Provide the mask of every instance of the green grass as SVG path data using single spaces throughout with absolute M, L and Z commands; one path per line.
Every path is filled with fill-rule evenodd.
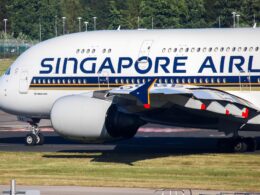
M 69 185 L 92 186 L 140 187 L 157 188 L 184 188 L 247 191 L 260 191 L 260 155 L 246 154 L 248 155 L 218 154 L 184 155 L 156 154 L 106 153 L 10 153 L 0 152 L 0 184 L 8 184 L 11 179 L 16 177 L 18 184 L 31 185 Z
M 16 59 L 13 58 L 9 58 L 11 59 L 0 59 L 0 75 L 2 75 L 6 70 L 14 61 Z

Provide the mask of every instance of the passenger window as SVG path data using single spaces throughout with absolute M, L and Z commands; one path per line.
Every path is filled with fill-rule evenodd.
M 176 47 L 174 50 L 175 54 L 178 50 Z
M 108 53 L 111 53 L 113 51 L 110 49 L 108 49 Z
M 245 53 L 247 51 L 247 47 L 245 47 L 244 50 Z
M 201 48 L 197 48 L 197 52 L 200 52 Z
M 197 84 L 195 83 L 197 83 L 197 79 L 195 78 L 194 77 L 193 83 Z
M 233 47 L 232 51 L 235 52 L 236 51 L 236 47 Z
M 241 52 L 242 48 L 240 46 L 238 49 L 238 52 Z
M 170 47 L 168 50 L 168 53 L 171 53 L 172 49 Z
M 216 52 L 218 52 L 218 47 L 217 47 L 213 50 Z
M 82 49 L 81 51 L 82 55 L 85 51 L 85 49 Z
M 162 51 L 162 53 L 165 53 L 166 49 L 167 48 L 163 48 Z
M 189 52 L 189 48 L 186 48 L 186 52 Z
M 223 52 L 224 51 L 224 47 L 221 47 L 220 51 Z
M 179 84 L 179 79 L 176 79 L 176 83 Z
M 227 47 L 226 51 L 229 52 L 230 51 L 230 47 Z
M 181 52 L 179 53 L 183 52 L 183 48 L 180 48 L 179 52 Z
M 103 49 L 103 53 L 106 53 L 106 49 Z
M 87 49 L 87 53 L 90 53 L 90 49 Z
M 94 49 L 92 49 L 92 53 L 95 53 L 96 50 Z
M 256 52 L 259 51 L 259 47 L 256 47 L 255 50 Z
M 253 51 L 253 47 L 250 47 L 249 51 L 252 52 Z
M 195 48 L 193 48 L 192 47 L 191 52 L 194 52 L 195 50 Z
M 206 52 L 207 50 L 207 48 L 203 48 L 203 52 Z
M 209 48 L 209 52 L 212 52 L 213 49 L 211 48 Z

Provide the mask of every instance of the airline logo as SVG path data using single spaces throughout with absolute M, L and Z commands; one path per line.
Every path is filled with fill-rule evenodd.
M 167 74 L 176 73 L 187 73 L 187 63 L 189 59 L 188 56 L 175 57 L 171 58 L 167 57 L 156 57 L 154 60 L 147 56 L 143 56 L 134 61 L 131 57 L 120 57 L 116 60 L 112 60 L 109 56 L 103 59 L 99 65 L 97 57 L 89 57 L 81 59 L 78 59 L 74 57 L 64 58 L 44 58 L 41 62 L 41 68 L 39 74 L 43 75 L 54 74 L 62 74 L 66 75 L 68 71 L 73 72 L 73 74 L 83 73 L 84 74 L 93 74 L 98 73 L 104 71 L 111 72 L 111 74 L 119 74 L 123 72 L 128 69 L 133 69 L 137 74 L 157 73 L 162 72 Z M 254 66 L 254 56 L 250 56 L 246 58 L 243 56 L 222 56 L 217 59 L 211 56 L 207 56 L 204 60 L 202 60 L 200 65 L 192 68 L 196 69 L 197 73 L 203 73 L 207 71 L 209 73 L 223 73 L 225 72 L 232 73 L 236 71 L 243 72 L 260 73 L 260 69 L 256 69 Z

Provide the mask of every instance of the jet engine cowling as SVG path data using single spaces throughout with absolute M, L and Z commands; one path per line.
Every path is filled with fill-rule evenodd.
M 129 138 L 133 137 L 136 133 L 139 127 L 144 124 L 137 116 L 123 113 L 118 111 L 117 107 L 111 101 L 94 98 L 88 96 L 82 95 L 73 95 L 71 96 L 66 96 L 59 99 L 55 102 L 51 111 L 51 120 L 54 130 L 59 134 L 66 138 L 74 140 L 83 141 L 103 141 L 110 140 L 116 138 Z

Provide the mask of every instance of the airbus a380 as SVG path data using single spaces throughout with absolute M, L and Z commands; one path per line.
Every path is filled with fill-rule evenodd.
M 206 29 L 154 30 L 139 30 L 97 31 L 71 34 L 62 36 L 45 41 L 34 46 L 21 55 L 11 66 L 1 78 L 0 85 L 0 106 L 4 111 L 18 116 L 20 120 L 27 121 L 31 126 L 31 133 L 26 136 L 26 144 L 31 145 L 43 144 L 44 139 L 38 126 L 40 119 L 50 119 L 55 131 L 65 138 L 82 141 L 100 141 L 123 138 L 130 138 L 135 135 L 139 127 L 147 123 L 154 123 L 185 127 L 214 129 L 223 132 L 227 135 L 232 134 L 229 145 L 233 150 L 242 152 L 256 149 L 256 144 L 253 138 L 240 138 L 238 131 L 245 131 L 260 130 L 260 29 Z

